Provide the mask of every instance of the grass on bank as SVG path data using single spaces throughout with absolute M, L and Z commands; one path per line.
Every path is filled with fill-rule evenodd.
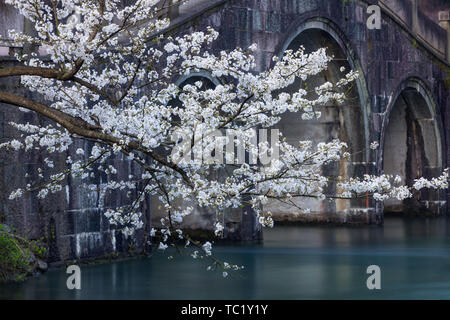
M 44 246 L 40 245 L 38 241 L 25 239 L 13 233 L 6 225 L 0 224 L 0 281 L 22 281 L 29 275 L 33 273 L 36 263 L 36 258 L 45 259 L 46 249 Z

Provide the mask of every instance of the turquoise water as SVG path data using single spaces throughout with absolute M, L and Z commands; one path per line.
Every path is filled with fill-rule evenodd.
M 207 272 L 205 263 L 196 261 L 189 257 L 182 257 L 175 254 L 173 260 L 167 260 L 167 254 L 156 253 L 151 257 L 81 267 L 82 273 L 81 290 L 70 291 L 66 287 L 67 276 L 64 269 L 56 269 L 20 284 L 0 285 L 0 298 L 19 299 L 450 299 L 450 219 L 407 219 L 391 218 L 386 220 L 384 227 L 278 226 L 271 230 L 265 230 L 265 240 L 263 244 L 215 246 L 215 253 L 225 260 L 245 266 L 245 270 L 230 279 L 223 279 L 219 273 Z M 368 290 L 366 284 L 367 275 L 366 270 L 369 265 L 378 265 L 381 269 L 381 290 Z

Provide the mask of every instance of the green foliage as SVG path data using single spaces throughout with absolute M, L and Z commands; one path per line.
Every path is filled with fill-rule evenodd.
M 445 73 L 446 71 L 447 75 L 444 79 L 444 83 L 447 91 L 448 90 L 450 89 L 450 67 L 447 67 Z
M 28 240 L 20 237 L 8 231 L 7 226 L 0 224 L 0 281 L 6 281 L 10 280 L 15 281 L 23 281 L 27 275 L 31 273 L 34 267 L 35 261 L 35 256 L 45 259 L 47 249 L 41 245 L 39 240 Z
M 47 248 L 42 245 L 42 239 L 38 239 L 40 240 L 33 240 L 29 242 L 29 247 L 34 254 L 36 256 L 41 259 L 45 259 L 46 257 L 47 252 Z
M 31 269 L 31 262 L 32 260 L 31 251 L 27 248 L 22 247 L 21 243 L 10 233 L 9 233 L 4 225 L 0 225 L 0 280 L 4 281 L 9 280 L 20 281 L 24 279 Z

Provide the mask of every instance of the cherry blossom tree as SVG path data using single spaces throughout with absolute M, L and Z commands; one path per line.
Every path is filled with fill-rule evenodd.
M 334 101 L 344 102 L 346 89 L 360 75 L 341 69 L 342 79 L 335 83 L 326 82 L 315 88 L 305 89 L 289 94 L 286 89 L 299 78 L 304 82 L 325 70 L 332 59 L 323 48 L 308 54 L 301 48 L 297 51 L 288 50 L 268 71 L 256 74 L 254 53 L 256 45 L 213 54 L 209 49 L 219 35 L 213 28 L 173 38 L 164 33 L 170 22 L 160 14 L 159 0 L 138 0 L 126 6 L 119 0 L 5 0 L 36 26 L 36 35 L 31 35 L 11 30 L 8 37 L 18 46 L 29 45 L 47 53 L 16 54 L 18 65 L 0 69 L 0 78 L 20 76 L 22 85 L 38 99 L 31 99 L 13 92 L 0 91 L 0 102 L 17 107 L 19 111 L 33 111 L 53 121 L 47 126 L 18 123 L 9 123 L 24 134 L 22 140 L 13 139 L 0 144 L 0 148 L 16 150 L 39 148 L 52 155 L 66 151 L 78 138 L 93 141 L 95 145 L 89 155 L 82 149 L 77 150 L 78 159 L 67 159 L 66 169 L 51 175 L 49 179 L 12 191 L 9 199 L 13 201 L 28 192 L 39 190 L 38 197 L 42 198 L 62 190 L 67 176 L 71 175 L 87 181 L 95 167 L 111 176 L 110 182 L 102 185 L 102 191 L 140 189 L 132 205 L 108 210 L 104 215 L 127 236 L 142 227 L 140 204 L 149 195 L 158 195 L 168 215 L 162 221 L 164 228 L 150 231 L 152 236 L 160 235 L 159 249 L 164 250 L 175 241 L 180 241 L 193 248 L 192 256 L 212 258 L 210 268 L 221 267 L 224 276 L 241 267 L 218 261 L 212 254 L 211 242 L 201 243 L 193 240 L 179 228 L 184 217 L 192 212 L 192 206 L 178 205 L 176 199 L 188 199 L 199 206 L 221 210 L 251 206 L 260 224 L 273 227 L 271 214 L 262 210 L 267 201 L 278 200 L 295 205 L 291 199 L 301 197 L 324 198 L 351 198 L 370 195 L 379 202 L 392 197 L 403 200 L 422 188 L 447 189 L 448 171 L 438 178 L 417 180 L 413 186 L 405 186 L 399 177 L 389 175 L 354 177 L 327 177 L 322 174 L 322 166 L 350 157 L 346 143 L 336 140 L 315 145 L 310 141 L 299 141 L 298 145 L 291 145 L 280 135 L 278 144 L 270 145 L 266 142 L 255 143 L 256 130 L 275 126 L 287 111 L 299 113 L 304 120 L 321 117 L 316 108 Z M 106 165 L 108 158 L 121 153 L 141 167 L 142 175 L 125 181 L 114 181 L 115 167 Z M 216 134 L 226 129 L 238 134 L 240 146 L 250 158 L 261 159 L 277 150 L 278 157 L 272 157 L 266 164 L 259 161 L 238 163 L 232 150 L 223 150 L 230 138 Z M 205 88 L 202 81 L 180 87 L 174 83 L 177 78 L 201 71 L 221 81 L 215 88 Z M 225 227 L 218 220 L 215 224 L 216 235 L 220 235 Z M 331 183 L 337 186 L 335 195 L 324 192 Z M 219 179 L 214 173 L 225 168 L 228 175 Z M 53 162 L 50 156 L 42 166 L 53 168 Z M 177 98 L 182 106 L 170 103 Z M 199 156 L 190 157 L 192 151 Z M 83 187 L 93 187 L 86 183 Z

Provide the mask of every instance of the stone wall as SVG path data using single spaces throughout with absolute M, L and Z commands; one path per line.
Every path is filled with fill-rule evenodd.
M 432 21 L 437 22 L 439 21 L 439 15 L 438 15 L 440 11 L 446 11 L 450 10 L 450 6 L 449 1 L 445 0 L 419 0 L 419 10 L 428 16 Z
M 94 144 L 79 140 L 66 151 L 56 157 L 51 156 L 55 161 L 54 169 L 48 168 L 43 164 L 43 160 L 50 155 L 40 150 L 36 150 L 16 152 L 3 150 L 0 153 L 0 216 L 0 222 L 16 228 L 19 233 L 31 239 L 42 239 L 49 244 L 49 262 L 96 258 L 119 254 L 126 254 L 131 251 L 139 252 L 145 249 L 144 230 L 148 235 L 149 227 L 149 202 L 143 209 L 145 216 L 145 229 L 137 233 L 136 237 L 128 239 L 123 238 L 121 232 L 117 232 L 110 226 L 103 214 L 107 208 L 126 204 L 133 200 L 134 194 L 129 198 L 123 193 L 115 192 L 102 197 L 98 191 L 91 191 L 81 187 L 79 179 L 68 176 L 65 182 L 67 184 L 62 192 L 50 195 L 43 200 L 37 198 L 37 192 L 30 193 L 17 200 L 8 200 L 10 192 L 18 188 L 22 188 L 27 184 L 37 182 L 38 168 L 44 169 L 44 179 L 65 168 L 66 158 L 79 159 L 74 150 L 81 148 L 88 152 Z M 7 124 L 11 121 L 44 125 L 50 121 L 31 112 L 19 112 L 16 107 L 0 105 L 0 142 L 19 137 L 20 133 Z M 119 179 L 127 179 L 129 174 L 138 175 L 139 171 L 130 160 L 120 157 L 111 160 L 118 170 Z M 18 78 L 13 79 L 9 78 L 0 80 L 0 88 L 19 92 L 23 91 L 20 87 Z M 107 182 L 107 176 L 95 171 L 95 177 L 84 182 L 97 185 Z M 13 63 L 3 60 L 0 64 L 5 67 Z

